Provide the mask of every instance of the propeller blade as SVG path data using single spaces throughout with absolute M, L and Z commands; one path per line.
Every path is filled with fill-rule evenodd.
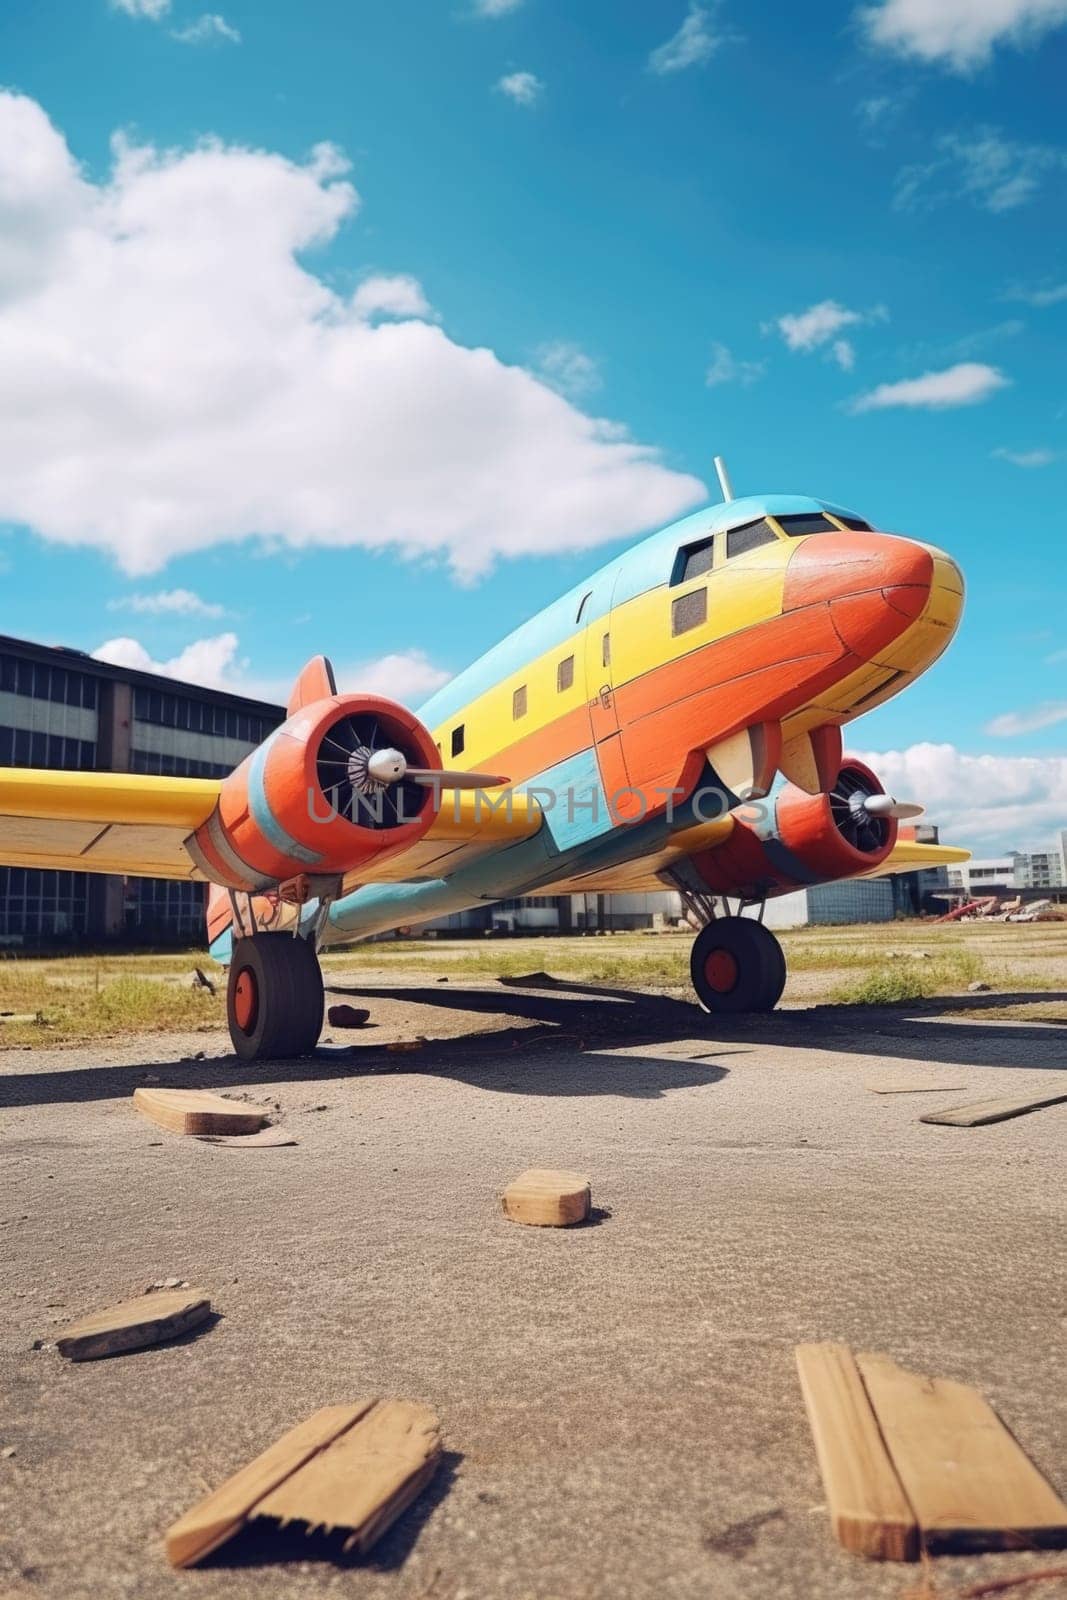
M 406 774 L 407 778 L 422 786 L 453 790 L 467 790 L 484 789 L 505 786 L 510 782 L 509 778 L 491 774 L 444 769 L 443 770 L 408 768 Z
M 923 814 L 925 808 L 918 804 L 898 801 L 888 794 L 867 796 L 863 803 L 864 809 L 870 816 L 903 820 L 914 818 Z

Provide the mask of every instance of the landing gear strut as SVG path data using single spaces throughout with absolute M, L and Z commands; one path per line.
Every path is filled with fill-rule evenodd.
M 235 940 L 230 964 L 227 997 L 227 1018 L 234 1051 L 243 1060 L 273 1059 L 306 1056 L 314 1050 L 322 1026 L 324 994 L 321 970 L 313 943 L 289 933 L 256 933 Z
M 786 970 L 784 951 L 775 936 L 760 922 L 739 916 L 714 917 L 699 931 L 692 948 L 690 969 L 693 986 L 704 1009 L 713 1014 L 727 1014 L 771 1011 L 777 1003 L 784 989 Z

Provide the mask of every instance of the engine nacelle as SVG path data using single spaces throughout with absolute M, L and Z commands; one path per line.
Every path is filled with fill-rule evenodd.
M 774 896 L 812 885 L 853 877 L 879 867 L 896 844 L 898 825 L 893 817 L 869 814 L 862 803 L 868 798 L 886 792 L 874 773 L 860 761 L 847 758 L 830 793 L 810 794 L 787 782 L 765 801 L 749 804 L 734 812 L 735 826 L 722 845 L 692 857 L 692 863 L 711 892 L 753 899 Z
M 303 705 L 224 780 L 215 812 L 185 844 L 209 880 L 228 888 L 247 890 L 268 888 L 303 874 L 337 876 L 361 869 L 410 847 L 428 830 L 437 812 L 439 791 L 408 779 L 383 785 L 367 775 L 367 757 L 387 746 L 400 751 L 410 767 L 440 769 L 440 757 L 433 739 L 416 717 L 396 702 L 370 695 L 336 695 Z

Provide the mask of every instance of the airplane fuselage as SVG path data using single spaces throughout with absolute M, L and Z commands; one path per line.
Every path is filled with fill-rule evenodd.
M 539 835 L 449 878 L 409 884 L 363 884 L 331 906 L 326 941 L 363 936 L 500 898 L 571 887 L 601 865 L 639 859 L 666 847 L 674 831 L 695 825 L 684 804 L 708 762 L 746 729 L 773 728 L 785 751 L 795 751 L 814 730 L 837 728 L 901 691 L 943 652 L 957 627 L 963 600 L 962 575 L 950 557 L 921 542 L 873 531 L 852 512 L 803 496 L 750 497 L 703 509 L 636 544 L 525 623 L 441 689 L 420 711 L 448 767 L 505 773 L 513 786 L 551 797 Z

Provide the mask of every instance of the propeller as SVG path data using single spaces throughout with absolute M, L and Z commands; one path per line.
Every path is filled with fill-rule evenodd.
M 387 829 L 413 822 L 425 808 L 428 789 L 478 789 L 503 786 L 510 780 L 489 774 L 429 769 L 411 764 L 419 755 L 382 741 L 382 720 L 370 712 L 350 715 L 333 724 L 321 738 L 317 759 L 317 775 L 326 800 L 338 814 L 360 826 L 375 829 Z M 385 732 L 396 740 L 397 726 L 386 724 Z
M 872 816 L 904 820 L 912 819 L 923 814 L 925 808 L 921 804 L 898 801 L 888 794 L 870 795 L 864 802 L 864 809 Z
M 388 784 L 407 780 L 426 787 L 456 790 L 468 790 L 498 787 L 508 784 L 509 779 L 498 775 L 449 769 L 428 769 L 409 766 L 403 753 L 391 747 L 368 754 L 366 762 L 367 777 L 380 784 Z
M 870 781 L 856 769 L 844 767 L 830 795 L 831 812 L 838 830 L 853 847 L 865 853 L 875 854 L 889 843 L 889 822 L 919 816 L 923 810 L 921 806 L 896 800 L 888 794 L 871 792 Z

